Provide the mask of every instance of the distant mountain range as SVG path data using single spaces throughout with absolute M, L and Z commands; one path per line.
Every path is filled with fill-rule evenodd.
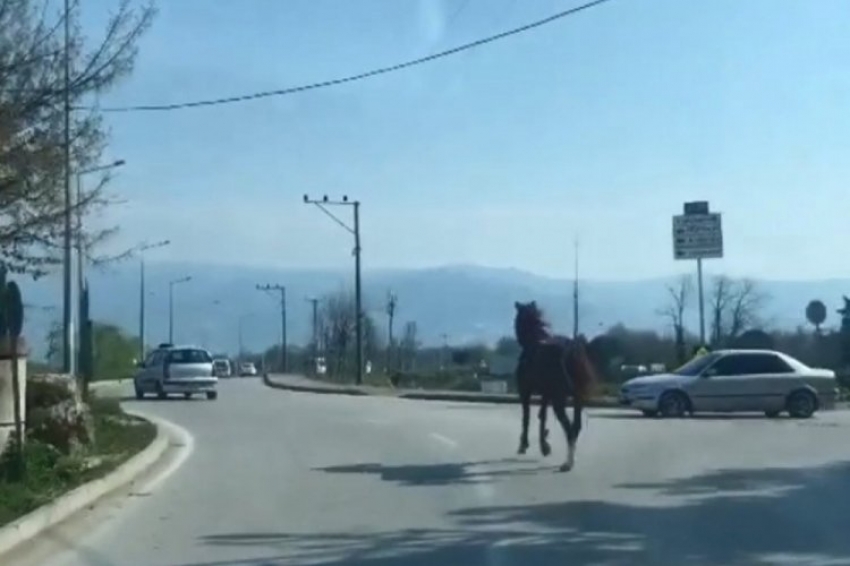
M 256 288 L 256 284 L 281 284 L 287 287 L 288 342 L 302 345 L 310 338 L 311 308 L 308 298 L 353 288 L 352 271 L 277 269 L 180 263 L 147 263 L 147 338 L 149 343 L 166 340 L 168 325 L 168 281 L 190 275 L 192 281 L 175 286 L 175 341 L 200 344 L 217 351 L 237 351 L 239 320 L 243 316 L 243 345 L 256 351 L 280 340 L 279 301 Z M 513 301 L 535 299 L 545 309 L 555 329 L 568 334 L 572 327 L 572 305 L 573 281 L 542 277 L 519 270 L 462 265 L 416 270 L 382 270 L 363 273 L 364 307 L 385 328 L 384 302 L 389 289 L 398 296 L 396 327 L 399 331 L 406 321 L 417 321 L 420 339 L 426 344 L 442 343 L 444 333 L 449 343 L 492 342 L 512 332 Z M 663 330 L 666 323 L 656 312 L 667 300 L 666 285 L 675 284 L 675 276 L 637 281 L 580 281 L 580 331 L 593 336 L 619 321 L 627 326 Z M 850 293 L 850 279 L 802 281 L 759 281 L 760 288 L 770 296 L 763 313 L 773 327 L 792 328 L 805 323 L 804 310 L 809 299 L 823 300 L 829 309 L 826 326 L 837 326 L 842 293 Z M 91 273 L 92 315 L 97 320 L 112 322 L 137 335 L 139 314 L 139 263 L 129 262 Z M 27 310 L 26 333 L 38 354 L 43 352 L 43 339 L 52 321 L 61 319 L 59 277 L 35 281 L 21 280 L 25 302 L 33 306 Z M 688 313 L 691 329 L 698 328 L 696 305 Z

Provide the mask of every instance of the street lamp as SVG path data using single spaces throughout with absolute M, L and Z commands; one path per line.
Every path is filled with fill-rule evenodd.
M 175 285 L 188 282 L 192 280 L 192 276 L 187 276 L 185 277 L 169 281 L 169 343 L 173 345 L 174 323 L 173 293 L 173 291 Z
M 63 372 L 75 374 L 74 319 L 72 301 L 72 250 L 74 246 L 72 239 L 72 209 L 74 204 L 71 199 L 70 164 L 69 150 L 66 146 L 66 177 L 64 211 L 65 228 L 64 234 L 63 285 Z M 117 160 L 112 163 L 83 170 L 76 172 L 77 231 L 78 230 L 76 245 L 78 258 L 78 291 L 81 295 L 84 286 L 83 277 L 83 255 L 81 193 L 81 177 L 86 174 L 118 167 L 125 164 L 125 160 Z M 83 308 L 78 303 L 78 318 Z M 66 136 L 68 136 L 68 124 L 66 115 Z M 70 144 L 70 139 L 66 137 L 66 144 Z
M 140 346 L 139 359 L 144 360 L 146 352 L 146 330 L 145 326 L 146 322 L 145 300 L 146 296 L 145 287 L 145 259 L 144 252 L 148 250 L 164 247 L 170 245 L 170 240 L 163 240 L 155 243 L 143 244 L 137 248 L 140 255 L 140 300 L 139 323 L 139 336 Z
M 354 236 L 355 276 L 355 298 L 356 358 L 357 369 L 356 374 L 356 384 L 362 384 L 363 372 L 363 358 L 362 322 L 363 316 L 361 294 L 361 256 L 359 216 L 360 202 L 355 200 L 351 202 L 345 194 L 340 201 L 329 200 L 327 195 L 323 196 L 321 200 L 309 198 L 305 193 L 302 200 L 306 204 L 313 204 L 344 229 Z M 326 206 L 353 206 L 353 227 L 349 226 L 328 210 Z
M 240 364 L 243 359 L 244 346 L 243 343 L 243 324 L 245 320 L 253 316 L 255 313 L 245 313 L 240 315 L 238 319 L 238 348 L 237 359 Z

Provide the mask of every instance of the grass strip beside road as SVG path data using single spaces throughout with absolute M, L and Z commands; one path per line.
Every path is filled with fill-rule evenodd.
M 24 452 L 25 456 L 26 474 L 22 480 L 13 480 L 12 448 L 8 449 L 0 458 L 0 526 L 5 525 L 48 503 L 81 485 L 104 476 L 146 448 L 155 439 L 157 432 L 156 426 L 148 421 L 126 414 L 121 408 L 118 399 L 102 399 L 94 396 L 90 404 L 94 426 L 95 440 L 93 444 L 72 455 L 63 454 L 54 447 L 44 442 L 28 440 Z

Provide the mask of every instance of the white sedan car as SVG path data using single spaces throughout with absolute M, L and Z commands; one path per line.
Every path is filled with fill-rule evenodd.
M 719 350 L 692 360 L 673 372 L 634 378 L 622 384 L 619 403 L 642 411 L 647 416 L 678 417 L 697 412 L 763 412 L 769 417 L 775 417 L 785 410 L 793 418 L 809 418 L 819 409 L 833 407 L 838 396 L 838 388 L 835 374 L 832 370 L 811 368 L 784 353 L 768 350 Z
M 250 376 L 252 377 L 257 375 L 257 370 L 253 363 L 249 362 L 242 362 L 239 367 L 239 375 L 243 377 Z

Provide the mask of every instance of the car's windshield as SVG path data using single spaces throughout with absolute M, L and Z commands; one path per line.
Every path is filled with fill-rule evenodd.
M 169 354 L 169 362 L 175 364 L 188 364 L 207 363 L 211 362 L 211 356 L 205 350 L 197 349 L 180 349 L 178 350 L 172 350 Z
M 710 353 L 693 359 L 671 372 L 674 374 L 685 376 L 695 376 L 700 374 L 720 357 L 719 354 L 714 353 Z

